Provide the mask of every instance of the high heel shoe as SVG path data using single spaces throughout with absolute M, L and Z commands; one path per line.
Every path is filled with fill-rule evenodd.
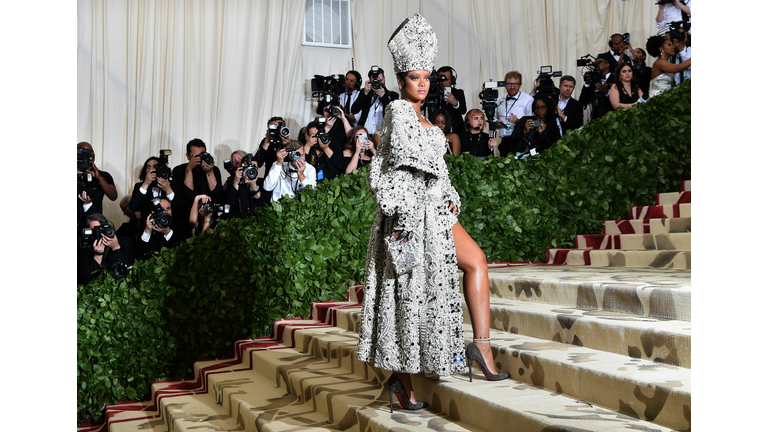
M 474 361 L 478 363 L 478 365 L 485 376 L 490 381 L 497 381 L 506 379 L 511 376 L 505 372 L 500 372 L 497 374 L 493 374 L 489 372 L 488 367 L 479 349 L 474 343 L 490 343 L 490 338 L 482 338 L 480 339 L 474 339 L 473 342 L 468 345 L 465 351 L 469 373 L 470 382 L 472 382 L 472 362 Z
M 412 403 L 403 383 L 399 380 L 395 374 L 393 373 L 388 380 L 387 383 L 389 389 L 390 405 L 390 412 L 393 413 L 393 392 L 397 397 L 402 407 L 408 410 L 417 410 L 425 408 L 427 405 L 424 401 L 419 401 L 416 403 Z

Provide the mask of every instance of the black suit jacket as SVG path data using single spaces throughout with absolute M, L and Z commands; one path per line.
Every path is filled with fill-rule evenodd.
M 618 65 L 617 61 L 612 54 L 610 50 L 606 52 L 600 54 L 596 57 L 606 60 L 609 63 L 610 67 L 609 71 L 613 74 L 617 73 L 616 69 Z M 623 53 L 624 59 L 624 63 L 628 63 L 632 64 L 630 57 Z
M 566 117 L 566 120 L 563 125 L 563 135 L 569 130 L 573 130 L 577 129 L 583 125 L 583 108 L 580 102 L 571 97 L 568 101 L 563 112 Z
M 358 112 L 363 111 L 357 124 L 359 125 L 364 126 L 371 107 L 374 103 L 376 94 L 372 89 L 367 95 L 364 92 L 360 94 L 350 108 L 351 113 L 355 116 Z M 389 91 L 385 86 L 385 93 L 381 100 L 382 108 L 385 109 L 388 104 L 393 100 L 399 99 L 399 94 L 393 91 Z
M 464 91 L 456 88 L 452 88 L 452 93 L 459 103 L 459 107 L 455 108 L 441 98 L 440 101 L 440 108 L 446 109 L 451 117 L 452 127 L 452 132 L 458 134 L 464 133 L 465 131 L 463 115 L 468 111 Z

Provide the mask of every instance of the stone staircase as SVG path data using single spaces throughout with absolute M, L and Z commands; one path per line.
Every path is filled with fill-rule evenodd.
M 490 265 L 492 347 L 497 368 L 512 374 L 511 379 L 490 383 L 476 371 L 473 383 L 465 373 L 434 381 L 418 376 L 412 377 L 417 397 L 430 405 L 427 409 L 411 412 L 402 409 L 395 398 L 395 411 L 391 415 L 386 381 L 390 373 L 356 360 L 362 286 L 349 287 L 347 300 L 313 304 L 310 319 L 287 319 L 274 322 L 272 337 L 237 341 L 233 358 L 201 361 L 195 364 L 196 380 L 154 383 L 150 401 L 107 406 L 107 424 L 78 430 L 147 431 L 429 431 L 650 431 L 691 430 L 691 264 L 681 269 L 669 264 L 660 268 L 499 263 Z M 632 250 L 627 245 L 663 244 L 668 241 L 682 246 L 684 239 L 663 240 L 661 234 L 679 234 L 680 217 L 647 217 L 607 225 L 603 240 L 588 236 L 576 240 L 580 250 L 600 251 Z M 468 344 L 473 336 L 465 307 L 465 339 Z M 661 193 L 657 206 L 682 206 L 665 202 L 671 197 Z M 657 211 L 638 209 L 637 216 Z M 598 242 L 602 249 L 589 249 Z
M 691 233 L 691 184 L 690 180 L 683 183 L 681 192 L 657 194 L 656 205 L 631 207 L 629 220 L 608 220 L 603 222 L 603 234 L 578 235 L 575 240 L 576 249 L 551 248 L 547 252 L 548 264 L 582 265 L 606 267 L 624 266 L 629 267 L 639 267 L 691 269 L 690 237 Z

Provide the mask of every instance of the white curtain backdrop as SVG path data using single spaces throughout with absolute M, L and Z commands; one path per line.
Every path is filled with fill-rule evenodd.
M 644 48 L 646 39 L 657 32 L 654 21 L 658 8 L 650 0 L 351 0 L 352 49 L 302 46 L 305 0 L 78 0 L 77 15 L 77 141 L 89 141 L 95 150 L 97 166 L 113 175 L 120 198 L 131 191 L 145 159 L 166 148 L 172 149 L 171 166 L 185 162 L 185 144 L 194 137 L 204 140 L 219 166 L 236 149 L 252 152 L 265 133 L 268 117 L 283 116 L 295 139 L 300 128 L 313 119 L 315 104 L 310 95 L 310 79 L 315 75 L 343 74 L 354 66 L 364 77 L 372 64 L 384 68 L 389 89 L 396 89 L 391 56 L 386 47 L 387 40 L 402 19 L 419 11 L 433 26 L 440 42 L 436 66 L 452 65 L 458 74 L 457 87 L 465 90 L 469 107 L 478 107 L 482 81 L 502 80 L 507 71 L 516 70 L 523 74 L 523 91 L 529 91 L 542 64 L 577 78 L 577 90 L 583 82 L 575 61 L 583 55 L 606 52 L 610 34 L 630 32 L 633 46 Z M 118 225 L 125 219 L 118 206 L 105 198 L 105 215 Z

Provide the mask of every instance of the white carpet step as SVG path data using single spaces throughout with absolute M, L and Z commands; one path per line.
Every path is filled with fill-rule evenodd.
M 491 335 L 496 367 L 511 374 L 512 379 L 527 383 L 616 411 L 676 429 L 685 430 L 690 425 L 686 418 L 691 406 L 691 373 L 689 369 L 643 360 L 630 358 L 625 355 L 602 352 L 583 347 L 538 339 L 527 336 L 492 330 Z M 466 344 L 471 343 L 473 335 L 471 325 L 464 324 Z M 473 375 L 475 379 L 485 379 L 473 363 Z
M 652 233 L 678 233 L 691 232 L 691 217 L 679 217 L 677 218 L 653 218 L 642 220 L 635 219 L 625 220 L 609 220 L 603 221 L 603 234 L 629 234 Z
M 690 368 L 691 362 L 691 322 L 657 319 L 597 310 L 593 311 L 495 298 L 491 298 L 491 328 L 509 333 L 525 335 L 543 340 L 575 345 L 606 352 L 624 355 L 671 365 Z M 464 323 L 470 323 L 469 314 L 464 303 Z
M 575 249 L 614 250 L 691 250 L 691 233 L 646 233 L 642 234 L 594 234 L 576 235 L 574 243 Z
M 547 250 L 548 263 L 553 264 L 574 266 L 609 267 L 644 267 L 670 269 L 691 269 L 691 251 L 681 250 L 594 250 L 573 249 L 552 248 Z
M 657 194 L 656 205 L 667 205 L 685 203 L 691 203 L 691 191 L 681 191 L 679 192 L 673 192 L 661 193 Z
M 656 318 L 691 321 L 691 270 L 615 267 L 589 267 L 543 266 L 490 264 L 489 273 L 491 295 L 495 297 L 583 309 L 602 310 Z

